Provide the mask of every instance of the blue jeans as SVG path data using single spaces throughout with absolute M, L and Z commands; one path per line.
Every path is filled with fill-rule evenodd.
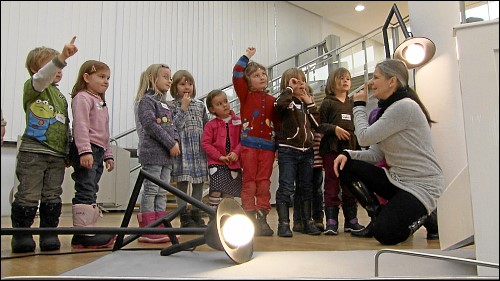
M 143 186 L 142 197 L 140 207 L 140 213 L 151 212 L 158 212 L 165 211 L 166 207 L 166 197 L 167 191 L 150 181 L 145 178 Z M 142 165 L 142 169 L 147 172 L 164 182 L 170 184 L 171 173 L 173 168 L 172 164 L 168 165 L 150 165 L 146 164 Z
M 295 192 L 295 184 L 297 187 L 297 192 L 299 192 L 303 201 L 307 201 L 312 199 L 313 173 L 313 160 L 314 156 L 312 147 L 304 152 L 296 149 L 285 147 L 278 147 L 278 154 L 279 176 L 279 186 L 276 193 L 276 203 L 286 203 L 291 207 L 292 200 L 292 196 Z
M 93 159 L 93 164 L 91 169 L 88 169 L 80 165 L 80 157 L 76 151 L 76 146 L 72 142 L 70 152 L 70 157 L 74 171 L 71 176 L 75 183 L 75 196 L 72 200 L 72 204 L 85 204 L 89 205 L 97 203 L 97 194 L 99 190 L 99 186 L 98 184 L 102 175 L 104 167 L 103 163 L 104 153 L 104 149 L 96 145 L 91 144 Z
M 20 151 L 17 156 L 16 175 L 19 181 L 18 190 L 14 195 L 16 203 L 23 206 L 37 207 L 40 201 L 44 203 L 61 203 L 62 185 L 65 173 L 65 158 L 44 154 Z

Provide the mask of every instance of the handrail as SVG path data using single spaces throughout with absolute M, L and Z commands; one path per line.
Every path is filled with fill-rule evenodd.
M 462 258 L 447 256 L 432 254 L 415 252 L 402 250 L 388 249 L 382 249 L 376 252 L 375 259 L 375 277 L 379 277 L 379 258 L 381 254 L 385 253 L 389 253 L 405 255 L 434 259 L 445 260 L 462 263 L 488 267 L 499 269 L 499 264 L 488 262 L 474 260 L 470 259 Z

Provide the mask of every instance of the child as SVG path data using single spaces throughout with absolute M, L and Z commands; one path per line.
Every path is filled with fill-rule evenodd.
M 230 108 L 228 100 L 224 91 L 220 90 L 213 90 L 206 96 L 206 104 L 209 112 L 217 116 L 207 123 L 204 130 L 202 141 L 202 146 L 207 155 L 210 181 L 209 205 L 216 210 L 222 198 L 229 198 L 240 197 L 242 183 L 240 161 L 239 162 L 240 146 L 241 120 Z
M 12 228 L 29 227 L 33 224 L 40 200 L 40 227 L 58 227 L 62 204 L 61 196 L 68 152 L 69 130 L 68 105 L 67 100 L 57 87 L 57 83 L 62 79 L 62 70 L 66 65 L 66 59 L 74 55 L 78 50 L 75 44 L 76 36 L 69 43 L 65 44 L 61 53 L 53 49 L 45 47 L 39 47 L 30 51 L 26 60 L 26 67 L 31 77 L 25 82 L 23 92 L 23 107 L 26 114 L 26 128 L 22 137 L 17 158 L 16 175 L 19 181 L 18 190 L 15 194 L 11 209 Z M 14 234 L 11 243 L 12 253 L 18 253 L 34 252 L 36 245 L 31 234 Z M 56 234 L 42 234 L 40 238 L 40 251 L 50 251 L 60 249 L 60 242 Z
M 306 80 L 304 72 L 297 68 L 290 68 L 283 73 L 280 86 L 281 92 L 275 103 L 275 109 L 281 121 L 281 136 L 279 140 L 278 154 L 279 176 L 279 186 L 276 193 L 276 207 L 278 215 L 278 237 L 292 237 L 293 234 L 290 229 L 289 208 L 295 187 L 301 198 L 300 206 L 303 225 L 303 233 L 311 235 L 318 235 L 322 232 L 315 225 L 311 215 L 312 185 L 313 179 L 314 137 L 312 129 L 318 127 L 317 116 L 317 108 L 312 98 L 305 90 Z
M 325 172 L 324 195 L 325 210 L 326 222 L 325 235 L 338 235 L 338 222 L 339 206 L 342 205 L 345 220 L 344 227 L 344 231 L 353 233 L 358 232 L 364 228 L 357 220 L 357 207 L 355 199 L 348 189 L 341 186 L 339 179 L 333 172 L 333 162 L 337 155 L 345 149 L 360 149 L 354 132 L 353 111 L 353 103 L 352 99 L 348 97 L 348 92 L 351 87 L 351 76 L 349 71 L 345 68 L 341 67 L 329 74 L 325 90 L 326 96 L 321 105 L 319 110 L 321 123 L 318 130 L 324 134 L 320 146 L 320 153 L 323 158 L 323 164 Z M 339 195 L 342 188 L 342 200 Z
M 142 166 L 143 170 L 160 179 L 164 182 L 170 183 L 170 178 L 173 167 L 174 158 L 180 154 L 179 141 L 179 136 L 173 122 L 171 110 L 169 105 L 163 101 L 166 94 L 170 87 L 171 83 L 170 75 L 171 71 L 167 65 L 159 64 L 152 64 L 142 73 L 136 97 L 135 115 L 137 132 L 139 136 L 139 162 Z M 145 178 L 140 207 L 140 211 L 137 216 L 140 227 L 144 227 L 152 223 L 166 215 L 166 195 L 167 191 Z M 162 243 L 170 241 L 168 235 L 158 234 L 145 234 L 138 238 L 139 242 L 154 243 Z
M 258 63 L 249 61 L 256 51 L 255 47 L 248 47 L 245 54 L 239 58 L 233 69 L 233 85 L 240 102 L 240 113 L 242 120 L 241 145 L 241 166 L 243 170 L 242 177 L 243 184 L 241 193 L 242 207 L 254 222 L 256 227 L 255 234 L 259 236 L 271 236 L 275 233 L 269 226 L 266 218 L 271 208 L 270 178 L 272 173 L 276 147 L 275 138 L 275 117 L 274 106 L 275 98 L 267 90 L 268 78 L 265 67 Z
M 75 195 L 72 201 L 73 223 L 74 227 L 94 227 L 100 215 L 100 210 L 97 205 L 97 193 L 99 189 L 99 181 L 103 172 L 105 162 L 108 173 L 114 169 L 114 161 L 110 143 L 108 108 L 105 101 L 105 92 L 109 86 L 110 70 L 105 63 L 93 60 L 88 60 L 81 65 L 77 79 L 71 93 L 72 100 L 73 126 L 73 141 L 70 148 L 70 155 L 73 168 L 72 178 L 75 182 Z M 75 234 L 71 241 L 71 246 L 78 249 L 83 248 L 92 248 L 92 249 L 109 247 L 114 241 L 115 236 L 107 234 L 93 234 L 81 235 Z
M 206 108 L 202 101 L 194 99 L 196 95 L 196 90 L 193 76 L 187 70 L 179 70 L 174 74 L 172 86 L 170 90 L 171 94 L 174 99 L 173 116 L 180 138 L 181 154 L 177 158 L 174 164 L 174 170 L 172 174 L 172 180 L 176 182 L 177 188 L 186 193 L 190 182 L 192 187 L 192 197 L 201 201 L 203 196 L 203 188 L 204 182 L 208 181 L 207 157 L 202 148 L 202 138 L 204 127 L 209 120 Z M 196 206 L 192 206 L 191 213 L 186 209 L 180 214 L 181 227 L 207 227 L 201 216 L 200 210 Z M 187 207 L 187 202 L 181 199 L 177 198 L 178 207 Z
M 324 217 L 323 206 L 323 191 L 322 187 L 323 183 L 323 163 L 322 158 L 319 154 L 319 148 L 322 137 L 321 133 L 314 131 L 314 141 L 313 150 L 314 154 L 313 167 L 313 180 L 312 201 L 311 205 L 312 209 L 312 217 L 316 225 L 320 231 L 324 232 L 324 225 L 323 221 Z M 294 195 L 293 212 L 293 232 L 303 232 L 303 224 L 300 207 L 301 197 L 297 190 Z M 313 91 L 311 85 L 306 85 L 307 94 L 312 95 Z

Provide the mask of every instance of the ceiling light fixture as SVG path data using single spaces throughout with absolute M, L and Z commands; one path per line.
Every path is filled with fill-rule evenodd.
M 362 4 L 358 4 L 357 6 L 356 4 L 355 10 L 358 12 L 360 12 L 364 10 L 365 8 L 366 7 Z
M 435 44 L 430 39 L 423 37 L 415 37 L 408 31 L 396 4 L 395 3 L 392 7 L 390 12 L 382 29 L 383 31 L 386 58 L 391 58 L 389 47 L 387 31 L 388 26 L 393 15 L 395 15 L 406 40 L 397 47 L 394 53 L 394 59 L 398 59 L 404 61 L 406 64 L 408 69 L 412 69 L 423 65 L 430 61 L 434 55 L 436 50 Z

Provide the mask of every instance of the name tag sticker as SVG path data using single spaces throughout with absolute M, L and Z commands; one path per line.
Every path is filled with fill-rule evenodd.
M 234 120 L 232 121 L 233 125 L 241 125 L 242 124 L 241 120 Z
M 342 121 L 343 120 L 349 120 L 350 122 L 351 118 L 351 115 L 347 114 L 341 114 Z

